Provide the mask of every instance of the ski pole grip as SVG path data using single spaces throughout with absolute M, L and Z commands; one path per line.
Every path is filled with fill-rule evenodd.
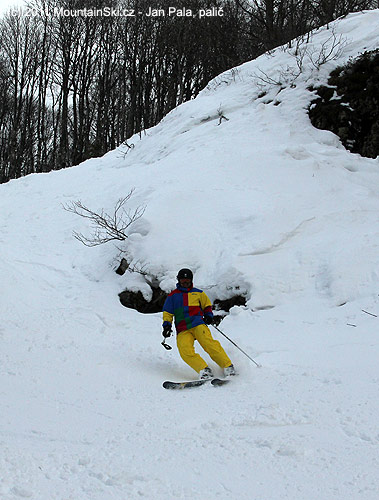
M 165 343 L 165 341 L 164 339 L 161 343 L 163 347 L 167 350 L 171 350 L 172 348 L 169 344 Z

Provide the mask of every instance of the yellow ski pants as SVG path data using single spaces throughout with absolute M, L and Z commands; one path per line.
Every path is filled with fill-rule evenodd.
M 194 343 L 196 339 L 201 346 L 218 365 L 222 368 L 224 368 L 231 365 L 232 363 L 219 342 L 213 338 L 209 329 L 204 323 L 188 330 L 178 333 L 177 338 L 177 344 L 180 356 L 193 369 L 198 372 L 208 366 L 205 360 L 198 354 L 194 351 Z

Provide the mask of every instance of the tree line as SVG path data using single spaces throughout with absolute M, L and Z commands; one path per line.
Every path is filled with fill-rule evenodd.
M 44 172 L 69 167 L 91 157 L 99 156 L 123 143 L 134 133 L 140 133 L 159 122 L 165 114 L 181 103 L 193 98 L 212 78 L 225 71 L 351 11 L 378 7 L 378 2 L 358 0 L 262 0 L 181 0 L 173 1 L 129 0 L 34 0 L 27 3 L 27 8 L 10 11 L 0 18 L 0 183 L 35 172 Z M 167 15 L 168 5 L 197 13 L 201 8 L 209 14 L 203 16 Z M 91 8 L 99 11 L 112 8 L 133 15 L 83 15 Z M 160 8 L 167 14 L 156 17 L 147 15 L 150 7 Z

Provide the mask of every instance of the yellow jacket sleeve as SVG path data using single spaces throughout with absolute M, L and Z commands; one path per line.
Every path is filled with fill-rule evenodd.
M 167 322 L 172 323 L 174 315 L 172 314 L 167 311 L 163 311 L 163 323 Z
M 202 292 L 200 296 L 200 305 L 204 313 L 212 314 L 212 306 L 211 302 L 209 298 L 206 294 L 205 292 Z

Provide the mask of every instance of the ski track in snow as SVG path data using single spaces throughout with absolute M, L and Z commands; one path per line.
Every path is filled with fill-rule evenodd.
M 142 498 L 162 500 L 377 500 L 379 488 L 379 410 L 378 325 L 379 303 L 378 162 L 347 153 L 333 134 L 311 128 L 305 111 L 310 101 L 308 84 L 325 81 L 332 68 L 360 52 L 377 47 L 378 10 L 351 15 L 335 25 L 349 40 L 339 61 L 330 61 L 317 73 L 309 66 L 295 88 L 278 89 L 267 85 L 267 94 L 261 98 L 260 70 L 274 77 L 295 60 L 282 50 L 241 66 L 237 80 L 228 82 L 228 74 L 211 82 L 198 98 L 175 109 L 141 139 L 132 137 L 135 147 L 125 158 L 119 150 L 64 171 L 29 176 L 0 186 L 0 273 L 1 279 L 0 324 L 0 500 L 121 500 Z M 120 306 L 117 295 L 124 287 L 150 292 L 140 276 L 130 274 L 120 277 L 113 273 L 118 251 L 111 245 L 88 249 L 72 238 L 72 230 L 89 234 L 86 222 L 63 210 L 62 204 L 79 199 L 95 210 L 111 211 L 115 201 L 136 186 L 132 204 L 147 206 L 144 216 L 131 229 L 128 251 L 135 263 L 148 264 L 166 291 L 175 285 L 175 271 L 184 264 L 194 268 L 197 285 L 226 297 L 235 288 L 249 296 L 246 308 L 233 307 L 219 327 L 263 366 L 259 369 L 215 331 L 240 373 L 225 387 L 206 386 L 186 391 L 165 391 L 161 385 L 164 380 L 192 380 L 196 376 L 179 358 L 175 348 L 168 353 L 160 347 L 161 314 L 143 315 Z M 311 43 L 322 44 L 330 33 L 321 28 Z M 229 121 L 217 125 L 220 105 Z M 222 372 L 210 362 L 217 375 Z

